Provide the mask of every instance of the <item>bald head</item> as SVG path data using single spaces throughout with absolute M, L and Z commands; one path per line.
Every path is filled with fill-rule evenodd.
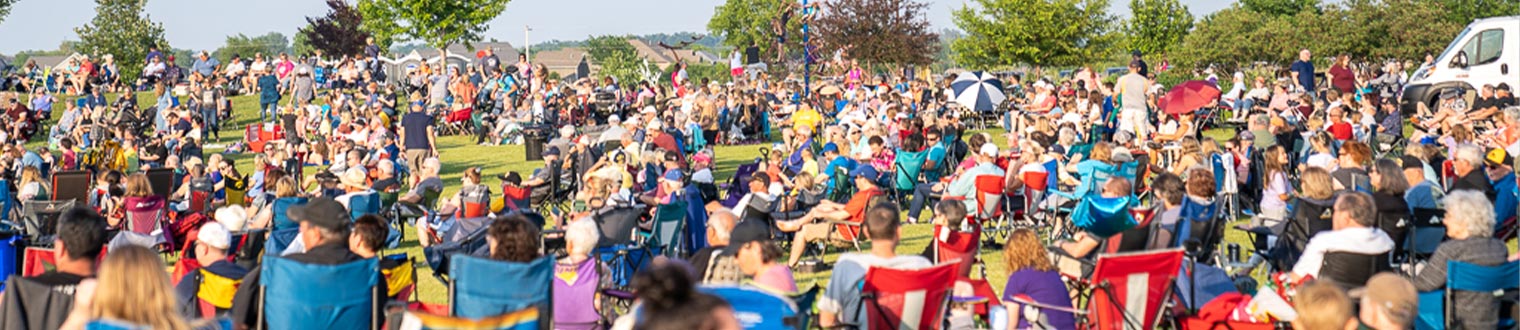
M 712 212 L 709 216 L 708 222 L 707 239 L 710 246 L 726 246 L 729 242 L 731 232 L 738 221 L 737 215 L 728 209 L 724 208 Z

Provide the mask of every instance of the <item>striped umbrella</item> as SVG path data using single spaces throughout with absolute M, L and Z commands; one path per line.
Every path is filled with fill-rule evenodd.
M 973 72 L 963 72 L 951 83 L 954 99 L 957 103 L 969 109 L 986 112 L 995 110 L 996 106 L 1006 100 L 1003 90 L 1003 83 L 991 74 L 979 71 Z

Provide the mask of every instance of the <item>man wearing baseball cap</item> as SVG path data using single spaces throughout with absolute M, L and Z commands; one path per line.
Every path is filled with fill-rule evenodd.
M 993 175 L 1001 177 L 1005 174 L 1005 170 L 996 165 L 995 161 L 999 151 L 998 147 L 991 143 L 986 143 L 980 146 L 975 157 L 976 165 L 957 176 L 949 185 L 936 190 L 945 192 L 944 196 L 963 199 L 967 210 L 977 210 L 977 191 L 975 185 L 977 178 L 984 175 Z M 916 220 L 924 205 L 922 199 L 917 198 L 910 204 L 909 217 L 910 221 Z
M 313 198 L 307 204 L 289 208 L 287 216 L 299 223 L 299 233 L 297 237 L 297 243 L 305 247 L 304 251 L 283 256 L 288 259 L 302 263 L 317 265 L 338 265 L 364 259 L 349 249 L 347 242 L 351 225 L 350 212 L 336 201 L 329 198 Z M 233 301 L 233 320 L 249 327 L 255 327 L 256 314 L 258 290 L 239 290 Z M 245 276 L 240 287 L 255 288 L 261 286 L 260 272 L 257 266 Z M 388 292 L 384 279 L 377 280 L 379 288 L 376 293 Z M 384 294 L 377 294 L 374 301 L 382 301 Z
M 736 260 L 741 271 L 752 279 L 752 283 L 757 286 L 776 293 L 791 294 L 797 292 L 796 284 L 789 267 L 778 262 L 783 253 L 782 249 L 771 240 L 770 226 L 765 221 L 747 220 L 736 225 L 730 235 L 730 242 L 722 251 L 723 256 L 733 256 Z
M 794 266 L 799 262 L 808 242 L 827 239 L 835 241 L 848 242 L 853 241 L 859 233 L 859 227 L 840 224 L 833 231 L 829 227 L 837 225 L 826 222 L 814 223 L 815 220 L 840 221 L 859 223 L 863 221 L 865 212 L 872 203 L 873 199 L 884 194 L 875 184 L 875 179 L 881 175 L 874 167 L 868 164 L 861 164 L 848 174 L 852 177 L 857 189 L 846 204 L 839 204 L 825 199 L 800 219 L 777 222 L 777 227 L 784 232 L 796 232 L 787 266 Z
M 228 230 L 220 222 L 209 222 L 202 225 L 198 231 L 193 249 L 195 261 L 203 267 L 183 276 L 175 290 L 183 300 L 180 305 L 184 316 L 194 318 L 203 317 L 203 308 L 209 307 L 219 314 L 224 313 L 232 306 L 232 301 L 241 281 L 250 272 L 245 267 L 228 261 L 228 251 L 231 247 L 232 237 Z

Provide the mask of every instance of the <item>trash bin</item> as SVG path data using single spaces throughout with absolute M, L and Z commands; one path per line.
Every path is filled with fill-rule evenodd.
M 542 155 L 544 151 L 544 146 L 547 142 L 548 129 L 541 127 L 524 128 L 522 134 L 524 135 L 525 153 L 525 161 L 538 161 L 543 159 Z

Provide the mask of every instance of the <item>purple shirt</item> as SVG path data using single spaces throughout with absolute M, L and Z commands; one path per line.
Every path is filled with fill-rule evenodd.
M 1040 271 L 1026 269 L 1010 274 L 1002 299 L 1010 309 L 1021 308 L 1013 302 L 1013 298 L 1022 295 L 1027 300 L 1031 299 L 1040 304 L 1071 308 L 1072 304 L 1069 293 L 1058 272 L 1053 270 L 1049 271 Z M 1068 312 L 1042 309 L 1040 319 L 1045 327 L 1059 329 L 1075 329 L 1075 323 L 1073 315 Z M 1029 315 L 1022 315 L 1017 328 L 1024 329 L 1033 327 L 1024 319 Z

